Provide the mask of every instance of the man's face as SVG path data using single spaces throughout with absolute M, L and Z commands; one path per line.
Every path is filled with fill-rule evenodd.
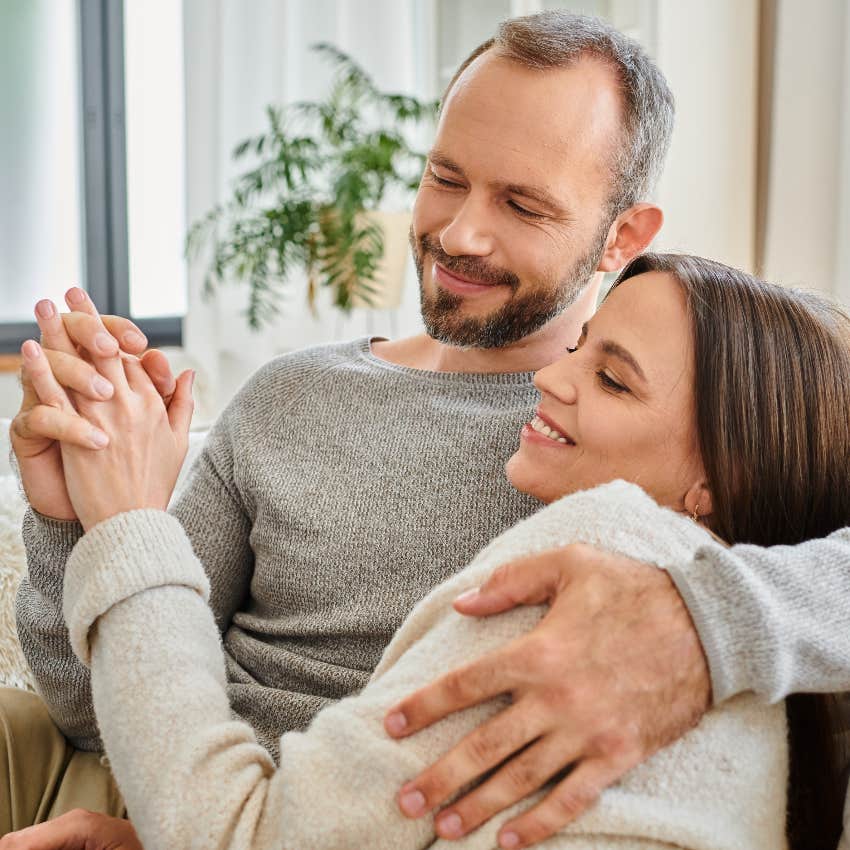
M 575 299 L 595 271 L 609 231 L 607 203 L 611 190 L 610 162 L 620 131 L 620 102 L 613 70 L 598 60 L 585 57 L 570 69 L 532 71 L 489 51 L 474 62 L 457 81 L 443 107 L 437 133 L 417 195 L 411 230 L 411 243 L 420 283 L 422 313 L 429 335 L 451 345 L 486 348 L 505 347 L 537 331 Z

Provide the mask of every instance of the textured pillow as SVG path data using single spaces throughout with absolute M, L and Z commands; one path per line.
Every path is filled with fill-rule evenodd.
M 18 585 L 26 569 L 25 553 L 21 537 L 21 523 L 26 506 L 15 475 L 0 475 L 0 685 L 33 690 L 33 681 L 19 644 L 15 627 L 14 600 Z

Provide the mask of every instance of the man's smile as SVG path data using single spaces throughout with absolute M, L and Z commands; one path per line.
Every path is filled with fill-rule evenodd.
M 473 296 L 487 293 L 504 285 L 477 280 L 451 272 L 436 261 L 432 264 L 432 277 L 437 286 L 460 295 Z

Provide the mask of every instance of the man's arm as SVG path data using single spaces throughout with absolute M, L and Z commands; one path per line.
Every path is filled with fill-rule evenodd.
M 710 705 L 750 689 L 772 702 L 796 691 L 837 691 L 850 689 L 850 630 L 847 625 L 850 591 L 850 530 L 841 530 L 827 538 L 791 547 L 704 546 L 690 562 L 667 565 L 667 579 L 653 568 L 582 546 L 550 551 L 501 568 L 479 590 L 454 603 L 460 613 L 483 617 L 526 604 L 551 601 L 551 613 L 524 643 L 516 642 L 487 658 L 455 670 L 394 706 L 384 722 L 391 736 L 405 736 L 496 693 L 522 691 L 522 720 L 506 730 L 490 720 L 400 790 L 400 806 L 413 817 L 442 806 L 468 782 L 498 765 L 527 740 L 522 736 L 532 729 L 539 763 L 548 760 L 573 770 L 540 805 L 502 827 L 503 847 L 526 847 L 545 838 L 586 810 L 604 788 L 618 780 L 626 771 L 687 731 Z M 463 833 L 540 786 L 536 768 L 514 757 L 503 764 L 486 799 L 476 789 L 444 810 L 437 823 L 463 823 Z
M 772 703 L 796 692 L 838 692 L 850 689 L 850 529 L 840 530 L 825 538 L 796 545 L 764 548 L 742 544 L 728 549 L 716 544 L 702 548 L 691 563 L 667 565 L 667 570 L 687 606 L 708 659 L 715 704 L 744 691 L 753 691 Z
M 542 801 L 501 827 L 498 846 L 505 848 L 527 847 L 552 835 L 590 808 L 603 790 L 649 756 L 693 728 L 710 704 L 710 680 L 706 661 L 687 611 L 670 578 L 660 569 L 581 544 L 523 558 L 500 567 L 477 591 L 462 595 L 454 603 L 460 613 L 476 616 L 498 614 L 522 605 L 549 604 L 549 611 L 536 629 L 499 650 L 452 671 L 388 709 L 384 726 L 392 737 L 406 737 L 459 710 L 501 694 L 512 693 L 514 702 L 510 722 L 500 715 L 483 724 L 398 791 L 399 807 L 410 817 L 420 817 L 443 806 L 467 784 L 500 767 L 491 779 L 446 807 L 436 819 L 437 834 L 445 838 L 459 838 L 538 789 L 559 770 L 572 769 Z

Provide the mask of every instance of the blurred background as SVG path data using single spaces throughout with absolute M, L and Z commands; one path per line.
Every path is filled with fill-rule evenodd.
M 34 301 L 47 295 L 62 304 L 62 292 L 74 283 L 89 290 L 101 310 L 133 317 L 156 345 L 166 346 L 175 368 L 197 368 L 197 426 L 208 423 L 252 370 L 277 353 L 316 343 L 368 334 L 400 336 L 420 331 L 416 282 L 403 239 L 384 246 L 394 259 L 401 293 L 343 310 L 334 304 L 334 290 L 319 284 L 312 310 L 307 303 L 309 272 L 293 261 L 276 316 L 263 300 L 262 265 L 252 265 L 263 328 L 254 332 L 246 320 L 252 289 L 244 284 L 220 284 L 211 298 L 203 293 L 213 251 L 209 242 L 189 260 L 184 250 L 187 233 L 205 214 L 233 199 L 236 178 L 264 159 L 256 145 L 237 161 L 232 156 L 237 143 L 268 131 L 267 107 L 309 100 L 334 105 L 335 64 L 310 47 L 319 41 L 333 44 L 361 67 L 380 91 L 409 95 L 421 104 L 437 99 L 459 62 L 505 18 L 558 7 L 602 16 L 643 43 L 669 80 L 677 101 L 677 122 L 670 156 L 656 199 L 666 211 L 666 222 L 656 248 L 700 253 L 789 284 L 817 288 L 850 306 L 850 0 L 576 0 L 570 3 L 523 0 L 0 0 L 0 353 L 0 417 L 13 416 L 18 404 L 16 350 L 37 329 L 31 320 Z M 369 207 L 404 217 L 413 195 L 397 185 Z M 433 125 L 425 118 L 405 130 L 410 148 L 426 151 Z M 232 269 L 252 263 L 252 243 L 230 241 Z

